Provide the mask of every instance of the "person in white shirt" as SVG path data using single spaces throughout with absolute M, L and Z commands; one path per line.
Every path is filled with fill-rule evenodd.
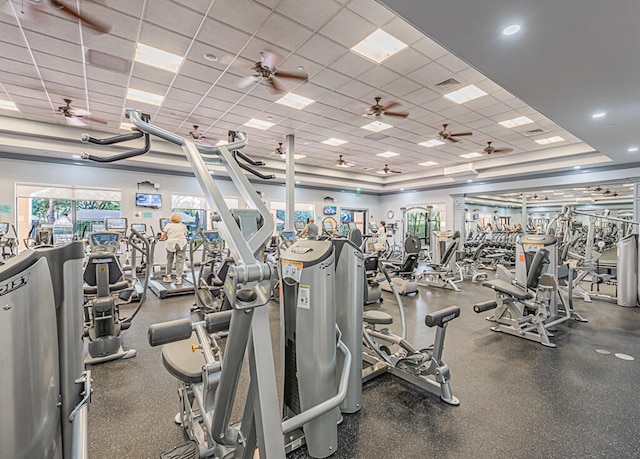
M 167 252 L 167 263 L 165 275 L 162 280 L 165 282 L 171 282 L 172 270 L 172 266 L 175 258 L 176 268 L 176 285 L 182 285 L 182 280 L 187 242 L 187 227 L 181 223 L 181 216 L 178 214 L 172 214 L 170 219 L 171 223 L 167 224 L 160 238 L 161 241 L 167 240 L 166 250 Z
M 386 249 L 387 236 L 386 227 L 386 221 L 382 220 L 376 233 L 377 239 L 376 243 L 374 245 L 374 249 L 378 252 L 384 252 Z

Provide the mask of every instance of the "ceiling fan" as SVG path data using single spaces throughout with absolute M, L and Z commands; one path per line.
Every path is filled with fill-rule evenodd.
M 199 126 L 197 125 L 193 125 L 193 129 L 188 132 L 188 134 L 192 139 L 197 140 L 201 140 L 206 139 L 206 138 L 203 132 L 199 130 Z
M 401 171 L 397 170 L 390 169 L 388 166 L 388 164 L 385 164 L 385 166 L 382 170 L 382 171 L 384 174 L 393 173 L 401 173 Z
M 487 147 L 485 147 L 483 151 L 488 154 L 497 153 L 508 153 L 513 151 L 513 149 L 511 148 L 496 148 L 491 145 L 493 141 L 488 141 L 487 143 Z
M 82 14 L 74 8 L 59 0 L 27 0 L 26 2 L 21 1 L 19 7 L 16 1 L 13 7 L 17 18 L 26 18 L 32 20 L 37 20 L 37 15 L 47 12 L 41 6 L 46 4 L 67 16 L 78 20 L 84 25 L 100 33 L 107 33 L 111 30 L 111 26 L 97 19 L 85 14 Z
M 443 129 L 438 133 L 438 137 L 443 140 L 447 140 L 454 143 L 459 142 L 459 140 L 454 137 L 468 136 L 473 135 L 472 132 L 464 132 L 454 133 L 448 129 L 447 130 L 448 124 L 443 124 Z
M 400 112 L 390 111 L 391 108 L 401 105 L 396 101 L 392 101 L 384 105 L 380 104 L 381 97 L 375 97 L 376 103 L 370 107 L 368 112 L 363 115 L 368 116 L 372 116 L 376 117 L 385 116 L 390 116 L 406 118 L 410 114 L 407 112 Z
M 336 161 L 336 166 L 339 167 L 347 168 L 355 166 L 355 163 L 350 161 L 345 160 L 343 159 L 343 155 L 339 155 L 339 159 L 337 160 Z
M 257 74 L 242 79 L 238 85 L 241 88 L 245 88 L 255 83 L 260 83 L 265 84 L 267 88 L 275 92 L 284 92 L 284 90 L 278 81 L 279 78 L 292 79 L 302 81 L 308 81 L 308 74 L 304 72 L 287 72 L 278 70 L 278 66 L 283 59 L 283 57 L 273 52 L 267 51 L 260 51 L 260 61 L 256 62 L 251 69 Z
M 286 150 L 283 146 L 283 144 L 284 143 L 280 142 L 278 144 L 279 146 L 270 154 L 274 155 L 278 155 L 280 158 L 285 159 L 286 159 Z
M 68 125 L 82 127 L 88 124 L 84 121 L 106 125 L 106 121 L 90 117 L 91 113 L 86 110 L 76 108 L 71 106 L 72 99 L 63 99 L 66 105 L 60 106 L 57 108 L 57 112 L 65 116 L 65 121 Z

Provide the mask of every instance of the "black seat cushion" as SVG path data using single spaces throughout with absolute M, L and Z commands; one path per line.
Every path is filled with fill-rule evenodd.
M 528 299 L 533 298 L 533 295 L 526 291 L 521 289 L 514 285 L 510 283 L 500 279 L 497 279 L 489 281 L 485 281 L 482 285 L 493 289 L 498 292 L 511 296 L 519 300 L 524 300 Z
M 162 360 L 164 365 L 168 372 L 178 379 L 188 383 L 200 383 L 202 380 L 202 368 L 206 363 L 201 351 L 199 350 L 192 352 L 192 345 L 200 345 L 195 332 L 194 332 L 189 339 L 170 343 L 163 345 L 162 350 Z

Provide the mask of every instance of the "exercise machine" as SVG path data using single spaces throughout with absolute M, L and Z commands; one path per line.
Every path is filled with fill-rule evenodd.
M 405 239 L 404 246 L 404 254 L 400 262 L 394 262 L 386 260 L 382 260 L 382 264 L 391 272 L 390 281 L 385 279 L 380 283 L 380 287 L 385 291 L 392 292 L 392 288 L 389 282 L 393 282 L 395 288 L 401 295 L 418 294 L 418 282 L 416 278 L 415 271 L 418 266 L 418 258 L 421 248 L 421 244 L 418 238 L 410 236 Z
M 158 241 L 154 253 L 151 277 L 149 283 L 149 287 L 153 293 L 161 299 L 169 297 L 194 293 L 194 285 L 195 279 L 188 270 L 183 271 L 182 284 L 176 284 L 170 273 L 166 273 L 167 256 L 166 251 L 166 241 Z M 161 234 L 168 223 L 170 223 L 170 219 L 164 218 L 160 218 L 159 223 Z M 197 242 L 192 237 L 188 242 L 190 249 L 190 259 L 191 257 L 191 246 Z M 164 281 L 164 277 L 172 279 L 168 282 Z M 188 263 L 195 263 L 191 259 Z
M 195 303 L 191 310 L 199 313 L 204 319 L 207 313 L 221 310 L 224 299 L 224 290 L 222 289 L 229 267 L 233 260 L 229 258 L 223 259 L 224 242 L 218 231 L 199 229 L 193 237 L 190 244 L 190 265 L 195 287 Z M 195 252 L 202 246 L 202 257 L 199 271 L 195 267 Z
M 241 170 L 247 170 L 262 178 L 270 178 L 253 169 L 248 157 L 239 151 L 247 144 L 246 134 L 230 131 L 229 144 L 217 147 L 197 144 L 148 123 L 148 116 L 134 110 L 127 110 L 126 115 L 145 138 L 145 147 L 106 158 L 84 155 L 86 160 L 115 161 L 146 153 L 150 148 L 150 135 L 158 136 L 181 147 L 210 206 L 219 210 L 220 219 L 219 230 L 237 264 L 230 267 L 225 286 L 232 309 L 207 316 L 208 320 L 193 324 L 187 319 L 171 323 L 157 324 L 149 328 L 150 345 L 163 345 L 163 364 L 179 382 L 181 401 L 178 419 L 191 441 L 174 451 L 174 457 L 194 457 L 197 450 L 202 457 L 224 457 L 253 458 L 257 447 L 261 458 L 285 459 L 284 435 L 335 409 L 344 399 L 347 383 L 340 384 L 340 391 L 334 396 L 282 422 L 280 413 L 267 307 L 270 296 L 272 269 L 269 264 L 263 262 L 261 253 L 276 228 L 273 217 Z M 263 224 L 250 239 L 244 238 L 207 167 L 208 163 L 223 165 L 244 201 L 263 217 Z M 237 392 L 237 384 L 246 353 L 250 379 L 241 423 L 232 425 L 230 419 Z M 225 352 L 221 351 L 206 332 L 207 324 L 229 323 Z M 128 140 L 139 138 L 133 133 L 96 142 L 115 143 L 124 137 Z M 346 349 L 344 366 L 350 367 L 350 355 Z M 192 351 L 190 340 L 197 340 L 196 352 Z M 338 341 L 338 348 L 347 348 Z M 90 136 L 82 136 L 87 141 L 91 141 Z M 212 325 L 209 331 L 215 331 L 217 327 Z M 313 244 L 321 241 L 306 241 Z
M 441 261 L 438 263 L 432 263 L 428 264 L 429 269 L 425 269 L 417 276 L 418 280 L 418 285 L 428 287 L 449 288 L 457 292 L 461 291 L 457 284 L 463 280 L 462 272 L 452 267 L 454 263 L 460 240 L 458 231 L 440 231 L 438 236 L 439 240 L 437 247 L 447 246 L 445 250 L 441 249 L 435 253 L 441 253 L 441 258 L 435 257 Z
M 120 306 L 131 302 L 134 296 L 137 278 L 126 280 L 116 253 L 121 236 L 121 233 L 105 231 L 88 234 L 91 252 L 87 260 L 83 275 L 84 285 L 83 292 L 85 300 L 84 307 L 84 334 L 88 342 L 88 350 L 85 360 L 85 364 L 96 364 L 118 359 L 125 359 L 135 357 L 137 352 L 133 349 L 125 351 L 122 346 L 122 333 L 129 328 L 133 319 L 145 302 L 149 276 L 148 269 L 138 299 L 138 306 L 129 318 L 120 317 Z M 152 245 L 144 235 L 132 228 L 132 235 L 140 241 L 135 250 L 139 250 L 149 256 Z
M 91 371 L 84 368 L 82 330 L 82 267 L 84 252 L 81 242 L 73 242 L 61 248 L 36 248 L 23 252 L 0 264 L 0 288 L 3 306 L 0 310 L 0 384 L 3 392 L 0 398 L 0 411 L 3 421 L 0 430 L 1 456 L 14 459 L 50 458 L 73 459 L 88 459 L 88 405 L 91 393 Z
M 494 309 L 494 313 L 486 319 L 497 324 L 490 330 L 509 334 L 537 342 L 548 347 L 557 347 L 549 338 L 554 336 L 551 330 L 557 325 L 572 319 L 583 322 L 586 320 L 573 310 L 572 301 L 566 301 L 559 290 L 558 285 L 557 237 L 548 235 L 522 235 L 518 242 L 516 257 L 516 278 L 498 279 L 486 281 L 482 284 L 496 292 L 496 300 L 487 301 L 474 305 L 474 312 L 481 313 Z M 572 282 L 573 270 L 568 269 L 569 286 Z M 509 276 L 503 269 L 502 276 Z
M 0 222 L 0 256 L 4 259 L 10 258 L 16 256 L 18 252 L 18 238 L 16 230 L 14 225 L 7 222 Z M 9 234 L 11 229 L 12 234 L 13 235 Z

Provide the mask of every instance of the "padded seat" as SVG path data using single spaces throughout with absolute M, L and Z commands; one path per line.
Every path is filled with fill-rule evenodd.
M 168 372 L 181 381 L 188 383 L 198 383 L 202 382 L 202 368 L 206 362 L 202 353 L 199 349 L 192 353 L 192 345 L 199 345 L 199 342 L 194 331 L 189 339 L 170 343 L 163 345 L 162 350 L 162 362 Z
M 380 311 L 373 310 L 363 311 L 363 320 L 368 323 L 373 324 L 377 324 L 388 325 L 393 323 L 393 318 L 390 314 Z
M 532 294 L 519 288 L 515 286 L 510 283 L 500 279 L 494 279 L 496 280 L 486 281 L 481 285 L 491 288 L 496 291 L 513 297 L 519 300 L 524 300 L 533 298 Z

